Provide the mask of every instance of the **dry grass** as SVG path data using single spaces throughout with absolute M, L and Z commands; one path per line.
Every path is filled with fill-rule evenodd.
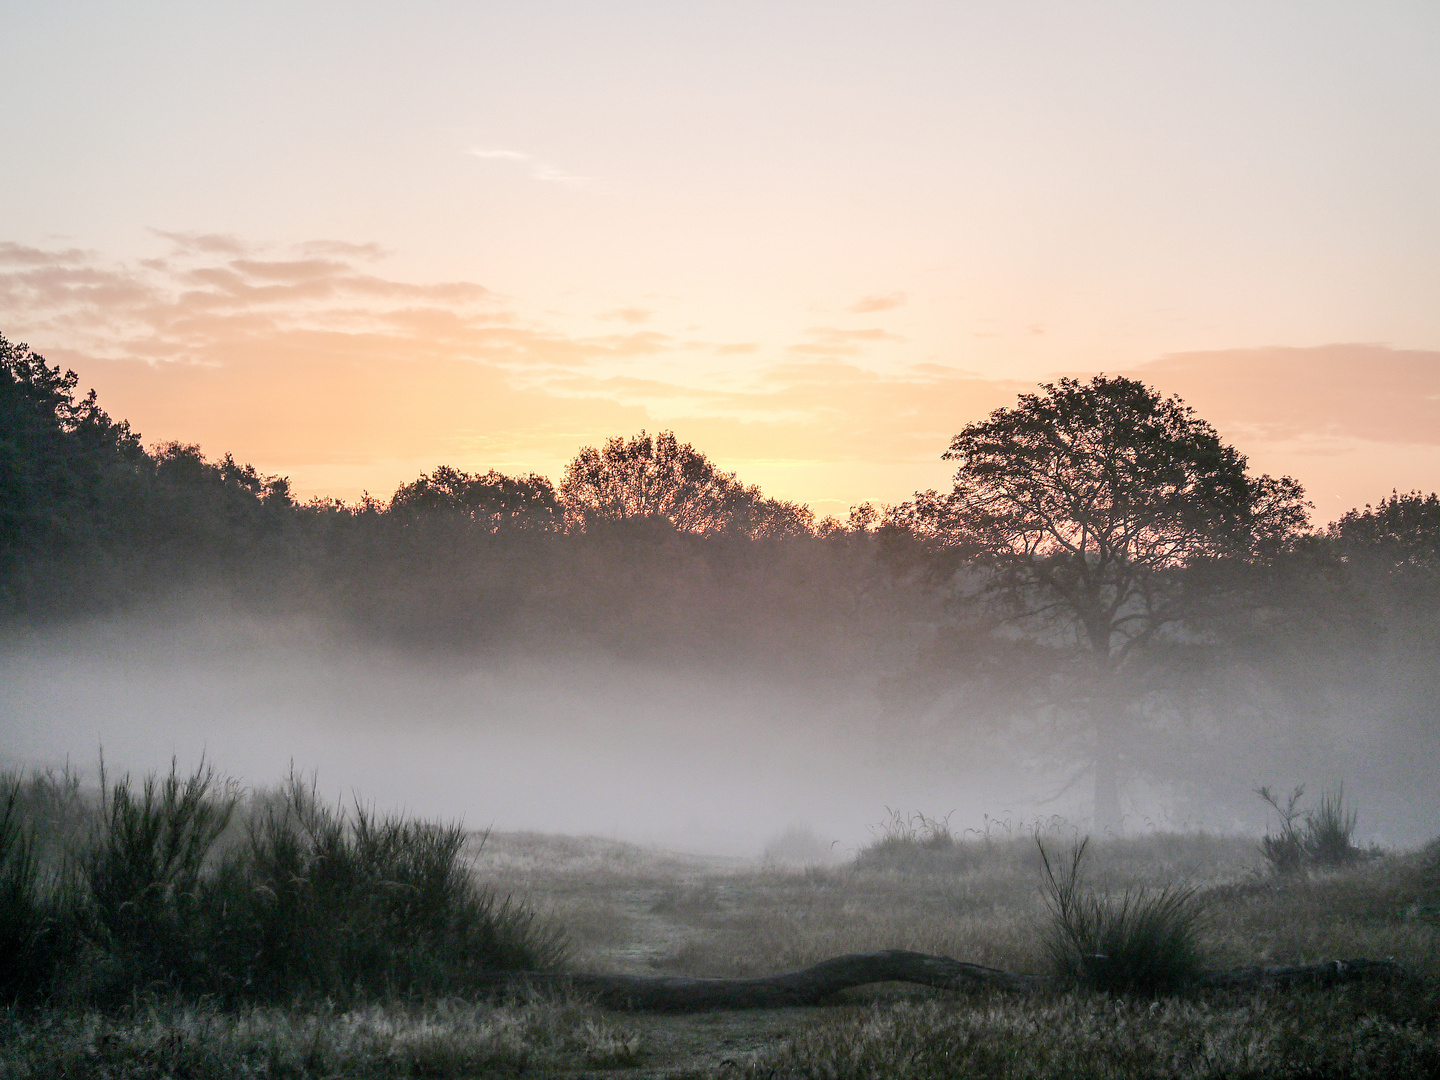
M 328 1077 L 499 1076 L 624 1068 L 644 1063 L 646 1053 L 642 1036 L 632 1027 L 581 1003 L 545 999 L 498 1007 L 443 1001 L 428 1008 L 370 1007 L 341 1013 L 269 1009 L 220 1012 L 181 1006 L 152 1006 L 121 1017 L 93 1012 L 52 1015 L 39 1025 L 10 1025 L 0 1046 L 0 1075 L 18 1080 L 104 1076 L 182 1076 L 202 1080 L 241 1077 Z
M 1007 1076 L 1193 1076 L 1421 1075 L 1440 1059 L 1440 921 L 1426 915 L 1440 897 L 1440 854 L 1393 856 L 1306 878 L 1276 878 L 1252 839 L 1199 834 L 1155 836 L 1091 845 L 1087 878 L 1100 893 L 1191 887 L 1202 910 L 1196 929 L 1204 962 L 1211 967 L 1314 962 L 1341 957 L 1395 957 L 1410 975 L 1402 985 L 1320 991 L 1200 992 L 1138 1003 L 1091 993 L 1029 999 L 954 995 L 887 987 L 849 992 L 835 1007 L 800 1011 L 784 1020 L 739 1014 L 733 1024 L 771 1029 L 770 1039 L 741 1052 L 712 1045 L 709 1055 L 692 1053 L 701 1018 L 639 1019 L 658 1061 L 672 1061 L 676 1041 L 688 1046 L 702 1076 L 724 1059 L 748 1075 L 850 1077 Z M 1044 971 L 1046 914 L 1039 854 L 1031 838 L 1013 837 L 890 846 L 886 859 L 829 868 L 747 867 L 624 850 L 606 870 L 599 840 L 582 859 L 569 840 L 548 860 L 538 837 L 532 841 L 528 896 L 569 927 L 588 968 L 635 973 L 737 976 L 765 974 L 849 952 L 903 947 L 1010 969 Z
M 1246 997 L 1141 1001 L 1094 995 L 1071 995 L 1021 1001 L 996 997 L 956 1004 L 937 1000 L 878 1004 L 825 1018 L 782 1045 L 747 1062 L 742 1076 L 841 1080 L 924 1080 L 959 1077 L 1027 1078 L 1034 1080 L 1103 1077 L 1118 1080 L 1167 1080 L 1175 1078 L 1421 1077 L 1440 1073 L 1440 1043 L 1433 990 L 1397 1001 L 1392 990 L 1366 996 L 1311 991 Z
M 848 992 L 828 1007 L 679 1017 L 609 1015 L 573 1001 L 440 1004 L 337 1013 L 272 1010 L 222 1014 L 177 1007 L 144 1009 L 129 1017 L 68 1014 L 10 1024 L 0 1062 L 0 1076 L 94 1076 L 104 1055 L 129 1065 L 108 1069 L 114 1075 L 274 1076 L 531 1075 L 922 1077 L 957 1076 L 1421 1076 L 1440 1069 L 1440 918 L 1440 851 L 1383 857 L 1310 877 L 1276 878 L 1252 840 L 1200 835 L 1150 837 L 1091 845 L 1087 877 L 1097 891 L 1192 887 L 1203 911 L 1196 928 L 1206 967 L 1312 962 L 1339 957 L 1395 957 L 1409 974 L 1401 983 L 1319 990 L 1187 992 L 1153 1001 L 1082 993 L 1016 997 L 883 987 Z M 1009 969 L 1044 971 L 1046 914 L 1040 858 L 1033 839 L 1013 834 L 900 847 L 885 859 L 802 868 L 680 855 L 601 839 L 496 833 L 470 846 L 479 880 L 502 895 L 511 894 L 567 928 L 577 968 L 613 972 L 731 976 L 766 974 L 850 952 L 905 947 Z

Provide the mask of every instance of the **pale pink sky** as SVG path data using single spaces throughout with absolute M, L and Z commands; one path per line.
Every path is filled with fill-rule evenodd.
M 557 474 L 580 444 L 665 426 L 769 492 L 832 512 L 947 482 L 941 451 L 958 428 L 1058 373 L 1127 372 L 1186 398 L 1263 470 L 1295 474 L 1312 494 L 1320 521 L 1398 488 L 1440 488 L 1440 9 L 1432 4 L 507 4 L 111 4 L 20 0 L 0 8 L 0 146 L 0 331 L 73 368 L 149 440 L 182 439 L 292 477 L 302 494 L 384 493 L 438 464 Z

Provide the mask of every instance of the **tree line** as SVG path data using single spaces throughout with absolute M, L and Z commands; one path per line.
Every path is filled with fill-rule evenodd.
M 78 377 L 0 336 L 0 601 L 11 623 L 45 623 L 198 591 L 264 610 L 304 609 L 408 648 L 594 648 L 654 660 L 791 664 L 876 677 L 898 716 L 948 712 L 958 723 L 1013 739 L 1017 731 L 1092 784 L 1097 824 L 1119 827 L 1124 789 L 1143 777 L 1203 777 L 1213 758 L 1261 735 L 1314 744 L 1317 717 L 1360 712 L 1423 740 L 1435 735 L 1440 581 L 1440 498 L 1398 491 L 1319 530 L 1308 528 L 1305 493 L 1294 479 L 1253 475 L 1245 458 L 1182 402 L 1128 378 L 1064 379 L 962 428 L 943 456 L 957 464 L 953 487 L 882 508 L 856 507 L 842 524 L 746 485 L 670 432 L 614 438 L 579 451 L 560 480 L 439 467 L 381 499 L 296 501 L 286 480 L 173 441 L 145 448 L 126 422 L 111 420 L 91 393 L 77 397 Z

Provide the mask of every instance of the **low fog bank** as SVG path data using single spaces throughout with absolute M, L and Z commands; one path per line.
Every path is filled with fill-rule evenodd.
M 463 820 L 470 827 L 591 834 L 724 854 L 758 854 L 766 841 L 796 823 L 850 846 L 863 841 L 888 804 L 944 812 L 961 807 L 975 815 L 998 804 L 988 787 L 876 751 L 881 744 L 873 686 L 794 678 L 782 683 L 734 671 L 676 670 L 584 656 L 430 660 L 347 639 L 319 625 L 191 614 L 168 624 L 112 621 L 9 642 L 0 659 L 6 691 L 0 709 L 5 769 L 72 765 L 92 779 L 100 747 L 111 773 L 166 769 L 173 755 L 185 769 L 204 759 L 248 787 L 275 785 L 291 768 L 317 774 L 320 793 L 428 817 Z
M 247 787 L 275 786 L 293 767 L 316 775 L 322 795 L 485 828 L 590 834 L 713 854 L 755 855 L 790 826 L 807 826 L 842 854 L 866 842 L 892 809 L 950 818 L 951 830 L 1016 827 L 1056 815 L 1083 827 L 1089 814 L 1087 777 L 1065 787 L 1066 771 L 1045 754 L 1040 729 L 985 736 L 954 714 L 943 696 L 916 716 L 900 717 L 877 672 L 779 677 L 726 666 L 655 666 L 587 654 L 431 658 L 362 641 L 311 620 L 258 618 L 194 610 L 84 624 L 9 638 L 0 652 L 0 729 L 5 769 L 74 767 L 92 781 L 101 748 L 111 773 L 191 768 L 203 758 Z M 1440 832 L 1430 759 L 1376 754 L 1358 727 L 1310 749 L 1303 760 L 1234 760 L 1211 796 L 1195 787 L 1149 788 L 1137 781 L 1127 789 L 1127 827 L 1260 832 L 1268 822 L 1250 786 L 1309 782 L 1312 795 L 1340 781 L 1362 816 L 1357 839 L 1406 846 Z M 1206 802 L 1228 783 L 1228 800 Z

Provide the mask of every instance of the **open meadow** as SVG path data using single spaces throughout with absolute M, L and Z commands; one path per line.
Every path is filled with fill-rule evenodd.
M 211 954 L 199 967 L 125 969 L 150 962 L 159 940 L 135 939 L 127 953 L 119 923 L 106 924 L 101 896 L 82 897 L 84 882 L 101 880 L 93 854 L 78 855 L 68 899 L 50 909 L 52 949 L 66 967 L 5 1012 L 0 1075 L 8 1077 L 155 1076 L 218 1077 L 578 1076 L 915 1077 L 970 1076 L 1255 1077 L 1436 1075 L 1440 1061 L 1440 844 L 1416 853 L 1357 853 L 1343 866 L 1278 873 L 1253 838 L 1158 834 L 1087 844 L 1073 885 L 1100 910 L 1143 898 L 1179 898 L 1203 969 L 1315 964 L 1350 958 L 1394 959 L 1396 969 L 1354 982 L 1199 986 L 1106 991 L 1056 966 L 1056 891 L 1049 887 L 1036 833 L 1064 884 L 1079 837 L 1061 821 L 952 835 L 940 822 L 896 815 L 861 849 L 838 852 L 793 831 L 758 861 L 686 855 L 606 839 L 522 833 L 444 834 L 466 879 L 449 902 L 493 932 L 483 943 L 463 926 L 444 938 L 395 937 L 394 922 L 430 918 L 422 908 L 395 908 L 427 891 L 397 852 L 427 828 L 327 810 L 310 821 L 340 821 L 327 855 L 295 873 L 312 891 L 285 894 L 281 881 L 259 882 L 260 837 L 281 838 L 275 799 L 241 803 L 217 837 L 189 896 L 172 894 L 148 934 L 188 910 L 226 911 L 231 944 L 289 922 L 275 974 L 266 977 L 261 946 L 244 961 L 245 987 L 229 987 L 203 967 L 242 963 Z M 998 989 L 944 990 L 888 982 L 845 990 L 813 1006 L 681 1013 L 613 1011 L 575 993 L 511 984 L 500 994 L 467 987 L 464 964 L 650 976 L 756 977 L 801 968 L 841 954 L 903 949 L 1052 978 L 1028 993 Z M 286 895 L 320 909 L 316 881 L 345 858 L 374 858 L 383 847 L 391 867 L 370 884 L 381 906 L 356 893 L 325 917 L 344 931 L 335 941 L 280 910 Z M 91 906 L 90 922 L 72 913 L 74 944 L 54 943 L 64 903 Z M 52 859 L 56 838 L 31 832 L 32 859 Z M 328 951 L 326 972 L 296 967 L 297 954 Z M 353 952 L 359 940 L 397 943 L 387 954 Z M 7 917 L 15 911 L 13 844 L 7 866 Z M 453 970 L 420 955 L 424 946 L 462 962 Z M 250 917 L 235 914 L 245 894 L 260 897 Z M 85 800 L 72 788 L 68 811 L 79 821 Z M 57 822 L 68 804 L 55 797 L 48 809 Z M 186 947 L 218 951 L 198 935 Z M 241 890 L 223 881 L 249 873 Z

